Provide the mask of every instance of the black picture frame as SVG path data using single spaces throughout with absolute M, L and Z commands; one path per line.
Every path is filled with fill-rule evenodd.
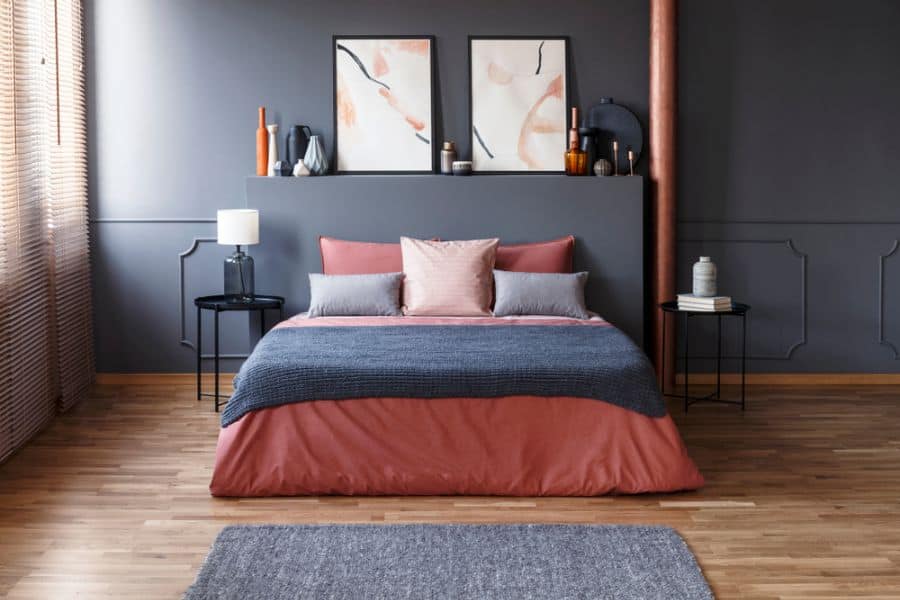
M 567 108 L 566 113 L 566 129 L 572 127 L 569 109 L 572 96 L 571 79 L 570 36 L 562 35 L 539 36 L 535 35 L 468 35 L 468 85 L 469 89 L 468 102 L 469 115 L 468 122 L 470 141 L 470 150 L 473 158 L 476 141 L 473 106 L 472 63 L 472 42 L 478 40 L 562 40 L 565 44 L 565 85 L 564 90 L 565 96 L 564 103 Z M 474 159 L 472 175 L 557 175 L 564 174 L 565 170 L 550 170 L 546 171 L 528 170 L 475 170 Z M 564 156 L 568 146 L 564 143 L 560 150 L 560 155 Z
M 437 172 L 438 166 L 438 154 L 435 141 L 436 129 L 436 112 L 437 100 L 435 96 L 436 84 L 435 80 L 436 60 L 436 39 L 434 35 L 336 35 L 332 36 L 333 96 L 332 100 L 333 118 L 332 123 L 334 135 L 334 175 L 400 175 L 433 174 Z M 339 153 L 337 97 L 337 62 L 338 40 L 361 40 L 359 39 L 378 40 L 429 40 L 430 84 L 431 113 L 430 118 L 432 138 L 429 142 L 430 148 L 431 168 L 426 170 L 363 170 L 343 171 L 338 169 Z

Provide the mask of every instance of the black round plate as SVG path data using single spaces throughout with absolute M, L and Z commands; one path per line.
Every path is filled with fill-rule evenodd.
M 584 122 L 584 126 L 597 129 L 597 147 L 598 157 L 607 159 L 613 162 L 612 151 L 612 140 L 618 140 L 618 173 L 628 175 L 629 167 L 627 154 L 630 148 L 634 154 L 634 165 L 638 164 L 641 155 L 643 144 L 643 134 L 641 124 L 635 115 L 630 110 L 623 106 L 615 104 L 611 98 L 602 98 L 600 103 L 592 106 L 588 109 Z

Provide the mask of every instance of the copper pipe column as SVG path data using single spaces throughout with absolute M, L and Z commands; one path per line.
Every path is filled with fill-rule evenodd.
M 652 202 L 653 255 L 651 284 L 653 307 L 652 358 L 659 374 L 663 359 L 662 322 L 663 315 L 657 304 L 675 298 L 676 252 L 676 128 L 677 106 L 677 0 L 650 0 L 649 103 L 650 107 L 649 134 L 650 186 Z M 674 382 L 675 327 L 673 322 L 666 339 L 665 381 L 660 385 L 668 390 Z

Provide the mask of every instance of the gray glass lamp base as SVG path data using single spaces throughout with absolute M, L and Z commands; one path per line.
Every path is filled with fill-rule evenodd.
M 226 259 L 224 263 L 224 295 L 232 302 L 245 302 L 252 301 L 255 292 L 254 287 L 254 263 L 252 258 L 241 251 L 238 245 L 235 253 Z

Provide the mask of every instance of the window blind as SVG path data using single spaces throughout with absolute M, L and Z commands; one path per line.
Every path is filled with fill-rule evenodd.
M 0 462 L 38 432 L 57 412 L 67 409 L 85 396 L 93 376 L 93 364 L 88 235 L 85 100 L 83 64 L 82 0 L 0 0 L 0 195 L 0 376 L 4 380 L 0 395 Z

